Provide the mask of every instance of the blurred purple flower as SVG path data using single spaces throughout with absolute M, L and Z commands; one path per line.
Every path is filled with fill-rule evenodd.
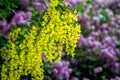
M 45 55 L 43 53 L 42 55 L 42 60 L 45 61 L 46 59 Z
M 70 7 L 74 7 L 75 9 L 76 5 L 76 4 L 75 0 L 63 0 L 68 3 Z
M 93 53 L 93 50 L 89 49 L 88 50 L 87 49 L 85 53 L 88 55 L 89 55 Z
M 118 43 L 117 39 L 113 36 L 113 37 L 108 36 L 104 38 L 103 41 L 102 41 L 104 46 L 107 47 L 113 47 L 114 48 Z
M 116 76 L 115 78 L 109 79 L 112 80 L 120 80 L 120 77 Z
M 32 13 L 30 12 L 26 12 L 26 14 L 25 12 L 23 16 L 24 20 L 28 20 L 27 21 L 31 19 L 32 15 Z
M 20 0 L 20 5 L 25 6 L 23 7 L 27 7 L 29 4 L 29 0 Z
M 62 79 L 60 80 L 66 79 L 64 80 L 69 80 L 70 74 L 72 71 L 72 70 L 73 69 L 69 68 L 69 64 L 71 64 L 67 61 L 61 61 L 55 64 L 52 64 L 52 77 L 57 77 Z
M 102 24 L 99 28 L 101 31 L 109 29 L 108 28 L 108 24 Z
M 44 2 L 48 4 L 49 2 L 50 4 L 50 0 L 41 0 L 41 2 Z
M 81 47 L 85 45 L 86 40 L 82 34 L 81 34 L 80 38 L 77 44 L 79 48 L 80 47 Z
M 1 22 L 0 20 L 0 30 L 1 30 L 5 29 L 3 28 L 7 26 L 7 21 L 6 20 L 2 20 Z
M 82 1 L 83 0 L 63 0 L 69 4 L 69 6 L 75 8 L 78 3 Z
M 80 80 L 76 77 L 72 77 L 72 79 L 70 80 Z
M 2 20 L 1 22 L 0 20 L 0 29 L 2 33 L 2 34 L 6 39 L 8 36 L 9 31 L 10 33 L 11 26 L 10 28 L 9 23 L 8 25 L 6 20 Z
M 111 69 L 113 73 L 118 74 L 119 72 L 120 67 L 120 63 L 115 62 L 112 67 Z
M 2 30 L 2 35 L 6 38 L 7 38 L 10 31 L 11 31 L 11 27 L 8 26 L 6 27 Z
M 117 1 L 115 0 L 106 0 L 104 1 L 102 0 L 103 4 L 107 6 L 111 6 L 110 5 L 115 3 Z
M 84 14 L 81 18 L 82 21 L 89 21 L 90 20 L 90 16 L 88 14 Z
M 85 28 L 89 28 L 91 26 L 90 23 L 87 22 L 83 25 Z
M 99 17 L 95 16 L 93 16 L 93 20 L 94 24 L 99 24 L 100 20 Z
M 62 52 L 62 56 L 65 56 L 65 52 L 63 50 Z
M 106 48 L 106 49 L 101 50 L 101 55 L 100 53 L 101 58 L 107 62 L 114 62 L 118 60 L 119 59 L 115 56 L 115 52 L 113 50 L 113 54 L 111 51 L 110 53 L 110 50 Z
M 89 78 L 85 77 L 84 76 L 83 80 L 91 80 Z
M 46 11 L 46 6 L 43 4 L 38 2 L 34 2 L 33 4 L 35 9 L 39 11 L 39 12 L 43 12 Z
M 58 74 L 58 70 L 54 68 L 53 71 L 54 74 Z
M 30 25 L 29 20 L 31 19 L 32 13 L 30 12 L 17 12 L 16 14 L 12 19 L 10 23 L 10 26 L 18 25 L 23 24 Z
M 96 31 L 92 31 L 90 34 L 90 36 L 95 37 L 99 37 L 100 33 L 99 31 L 95 32 Z
M 103 68 L 101 67 L 97 67 L 93 69 L 93 72 L 96 74 L 102 72 Z
M 91 45 L 92 48 L 97 48 L 95 49 L 101 48 L 102 45 L 101 42 L 98 41 L 94 41 Z
M 3 36 L 7 38 L 10 31 L 11 31 L 11 27 L 14 26 L 19 26 L 21 24 L 25 24 L 29 26 L 30 24 L 29 20 L 31 19 L 32 13 L 30 12 L 24 12 L 20 11 L 22 12 L 17 12 L 13 18 L 12 19 L 10 23 L 6 23 L 8 22 L 5 20 L 1 21 L 0 24 L 0 29 L 2 32 Z

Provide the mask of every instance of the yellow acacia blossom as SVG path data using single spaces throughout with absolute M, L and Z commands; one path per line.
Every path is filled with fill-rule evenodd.
M 43 67 L 42 56 L 40 55 L 44 54 L 46 58 L 46 60 L 50 61 L 54 61 L 57 62 L 61 59 L 62 55 L 61 53 L 63 49 L 62 45 L 64 44 L 65 46 L 65 50 L 67 54 L 73 56 L 74 58 L 74 52 L 76 45 L 77 40 L 79 39 L 80 33 L 80 26 L 77 22 L 77 14 L 76 10 L 72 9 L 73 10 L 67 10 L 69 9 L 64 10 L 60 7 L 57 6 L 62 4 L 58 1 L 60 0 L 51 0 L 51 3 L 48 5 L 49 7 L 45 13 L 43 17 L 43 22 L 41 23 L 42 27 L 38 27 L 34 26 L 29 30 L 28 31 L 24 29 L 18 28 L 9 34 L 9 45 L 1 49 L 2 57 L 5 61 L 2 66 L 1 76 L 1 80 L 19 80 L 22 75 L 26 75 L 26 76 L 30 74 L 32 76 L 32 80 L 43 80 L 44 78 L 44 72 Z M 66 2 L 65 5 L 67 6 Z M 58 8 L 60 9 L 57 9 Z M 42 29 L 39 29 L 40 28 Z

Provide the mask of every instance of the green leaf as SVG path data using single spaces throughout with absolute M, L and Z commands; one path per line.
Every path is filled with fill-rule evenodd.
M 61 2 L 63 2 L 63 0 L 58 0 Z
M 101 14 L 98 15 L 98 16 L 102 22 L 108 22 L 109 20 L 109 18 L 108 13 L 107 13 L 105 8 L 103 8 L 103 12 L 102 10 Z
M 84 55 L 84 51 L 78 48 L 78 49 L 75 50 L 76 56 L 79 57 Z
M 78 12 L 81 12 L 79 13 L 83 14 L 85 10 L 85 7 L 82 5 L 84 4 L 78 3 L 77 8 L 76 8 Z
M 102 80 L 105 80 L 107 78 L 105 76 L 101 76 Z
M 92 0 L 87 0 L 87 6 L 92 6 Z
M 53 72 L 51 71 L 53 70 L 49 69 L 47 70 L 48 74 L 51 74 Z
M 94 54 L 87 56 L 87 59 L 91 61 L 96 61 L 100 58 L 96 55 Z
M 81 74 L 81 72 L 75 72 L 76 77 L 77 76 L 80 76 Z

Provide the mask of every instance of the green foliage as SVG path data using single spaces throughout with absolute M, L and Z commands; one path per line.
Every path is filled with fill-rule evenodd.
M 86 0 L 87 6 L 83 5 L 82 3 L 78 3 L 76 8 L 79 13 L 83 15 L 86 9 L 86 7 L 91 7 L 93 4 L 91 0 Z
M 44 65 L 44 72 L 45 70 L 44 75 L 50 75 L 52 73 L 52 69 L 50 64 L 48 63 L 50 62 L 45 62 Z
M 30 23 L 36 26 L 39 26 L 37 25 L 41 26 L 41 23 L 43 20 L 42 16 L 44 15 L 44 12 L 40 12 L 36 10 L 33 9 L 32 12 L 32 20 L 31 18 Z M 36 18 L 36 16 L 37 16 L 37 17 Z
M 85 8 L 82 3 L 79 3 L 77 6 L 77 11 L 81 13 L 82 15 L 84 13 L 85 9 Z
M 16 9 L 18 8 L 19 4 L 19 0 L 0 0 L 0 20 L 4 19 L 11 16 L 11 15 L 16 13 Z
M 2 46 L 6 46 L 7 45 L 7 41 L 9 41 L 1 35 L 0 36 L 0 49 Z M 1 34 L 1 33 L 0 32 L 0 34 Z
M 102 13 L 97 16 L 100 18 L 101 22 L 105 23 L 109 23 L 110 22 L 108 14 L 106 10 L 107 9 L 103 7 L 103 11 L 101 12 Z

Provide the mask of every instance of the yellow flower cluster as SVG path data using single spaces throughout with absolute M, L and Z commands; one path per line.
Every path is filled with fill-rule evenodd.
M 7 47 L 3 47 L 1 50 L 3 59 L 5 59 L 5 63 L 2 66 L 1 76 L 1 80 L 20 80 L 21 75 L 26 75 L 26 76 L 30 74 L 33 76 L 32 80 L 42 80 L 44 79 L 44 75 L 43 72 L 44 72 L 42 67 L 43 67 L 41 52 L 38 51 L 38 48 L 36 42 L 37 28 L 33 26 L 31 30 L 28 32 L 26 33 L 28 34 L 22 34 L 26 31 L 19 29 L 21 28 L 19 28 L 15 30 L 11 33 L 10 32 L 9 39 L 9 45 Z M 23 37 L 23 40 L 21 40 L 20 39 L 20 37 Z M 19 43 L 19 39 L 20 41 Z M 20 34 L 17 34 L 18 33 Z
M 43 27 L 40 33 L 41 34 L 40 39 L 41 37 L 41 43 L 40 45 L 44 46 L 45 53 L 44 51 L 44 53 L 47 59 L 48 60 L 50 61 L 55 60 L 55 62 L 59 61 L 61 59 L 62 45 L 65 44 L 66 46 L 66 50 L 67 54 L 74 56 L 74 50 L 76 46 L 76 43 L 80 35 L 80 26 L 77 22 L 77 17 L 78 19 L 77 12 L 75 9 L 72 9 L 71 11 L 67 9 L 63 11 L 61 7 L 58 7 L 58 5 L 60 6 L 64 4 L 58 4 L 57 1 L 59 0 L 53 0 L 54 4 L 52 6 L 50 3 L 49 7 L 50 7 L 45 14 L 43 18 L 45 19 L 43 20 L 42 25 Z M 65 2 L 64 5 L 66 5 L 67 6 Z
M 76 43 L 80 35 L 80 26 L 77 22 L 77 12 L 74 10 L 62 10 L 62 8 L 57 5 L 61 5 L 59 2 L 59 0 L 51 0 L 51 2 L 49 5 L 49 7 L 45 13 L 43 17 L 42 27 L 38 27 L 32 26 L 32 29 L 29 30 L 17 28 L 17 29 L 10 33 L 9 38 L 9 44 L 7 47 L 3 47 L 1 50 L 2 56 L 5 61 L 3 65 L 2 66 L 1 76 L 1 80 L 19 80 L 21 75 L 26 75 L 26 76 L 30 74 L 31 75 L 33 80 L 43 80 L 44 78 L 44 73 L 42 59 L 41 55 L 44 54 L 46 58 L 46 60 L 50 61 L 54 61 L 57 62 L 61 59 L 62 55 L 62 51 L 63 49 L 62 45 L 64 44 L 65 46 L 65 50 L 68 55 L 70 55 L 74 56 L 74 50 L 76 46 Z

